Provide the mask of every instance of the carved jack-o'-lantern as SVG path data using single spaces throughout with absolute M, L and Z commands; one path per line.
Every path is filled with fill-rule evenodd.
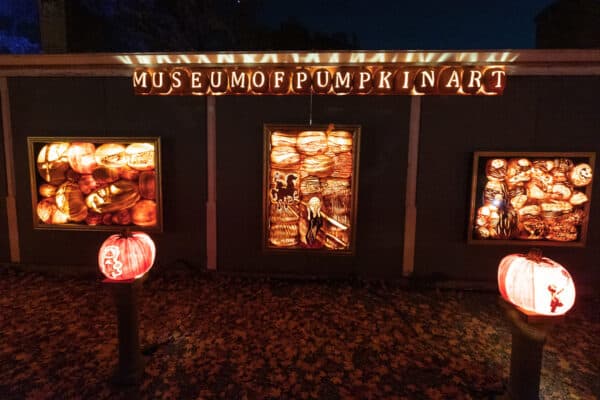
M 508 161 L 507 168 L 506 179 L 509 186 L 520 184 L 529 181 L 531 177 L 531 163 L 528 159 L 524 158 L 518 159 L 511 159 Z
M 139 179 L 139 191 L 141 196 L 146 199 L 154 200 L 156 197 L 156 175 L 154 171 L 145 171 L 140 174 Z
M 97 190 L 88 195 L 85 201 L 86 205 L 97 213 L 104 213 L 111 212 L 132 207 L 140 198 L 137 185 L 133 182 L 125 180 L 119 180 L 103 188 Z
M 139 278 L 150 270 L 155 260 L 156 250 L 154 243 L 148 235 L 142 232 L 132 232 L 130 233 L 113 235 L 106 239 L 101 246 L 98 257 L 99 268 L 106 277 L 113 280 L 126 280 Z
M 40 185 L 39 190 L 39 194 L 44 197 L 51 197 L 55 195 L 56 193 L 57 187 L 53 185 L 45 183 L 45 184 Z
M 37 158 L 37 166 L 40 176 L 47 182 L 56 186 L 65 180 L 65 174 L 69 167 L 67 152 L 70 143 L 62 142 L 56 142 L 44 145 L 40 151 Z
M 155 165 L 154 156 L 154 145 L 150 143 L 131 143 L 125 150 L 127 157 L 127 164 L 128 166 L 137 170 L 150 170 L 154 169 Z
M 155 226 L 157 222 L 157 210 L 156 203 L 151 200 L 141 200 L 135 204 L 131 210 L 131 219 L 134 224 L 141 226 Z
M 84 196 L 80 189 L 78 184 L 70 182 L 64 182 L 58 189 L 55 197 L 57 206 L 64 214 L 68 215 L 69 220 L 77 222 L 84 220 L 86 218 L 88 210 L 84 200 Z
M 505 257 L 501 260 L 498 270 L 498 283 L 500 292 L 503 298 L 526 312 L 541 315 L 553 316 L 565 314 L 573 305 L 575 301 L 575 288 L 573 280 L 567 270 L 558 263 L 541 255 L 541 249 L 532 249 L 527 255 L 521 254 L 512 254 Z
M 69 147 L 67 153 L 69 164 L 73 170 L 81 174 L 91 174 L 97 164 L 95 157 L 95 153 L 96 149 L 94 143 L 78 142 L 73 142 Z
M 583 163 L 574 166 L 569 175 L 569 178 L 573 185 L 578 187 L 585 186 L 591 183 L 593 175 L 592 168 L 589 164 Z
M 504 159 L 491 159 L 487 161 L 485 169 L 487 180 L 502 181 L 505 179 L 507 171 L 507 161 Z
M 109 183 L 114 182 L 118 180 L 120 176 L 120 170 L 116 168 L 100 166 L 93 171 L 92 175 L 95 181 L 100 185 Z
M 125 152 L 125 148 L 123 145 L 116 143 L 105 143 L 97 148 L 95 154 L 96 162 L 100 165 L 111 168 L 119 168 L 125 166 L 127 163 L 127 156 Z
M 103 219 L 103 215 L 92 211 L 90 211 L 87 216 L 85 220 L 86 225 L 94 226 L 102 224 Z
M 124 209 L 116 212 L 112 215 L 112 223 L 119 225 L 126 225 L 131 224 L 132 220 L 131 215 L 128 209 Z
M 484 203 L 489 205 L 493 205 L 497 207 L 501 207 L 506 202 L 507 198 L 507 188 L 504 182 L 497 181 L 491 180 L 486 183 L 484 190 Z
M 87 174 L 85 175 L 81 175 L 81 176 L 78 182 L 79 187 L 82 193 L 86 195 L 90 193 L 97 188 L 97 183 L 93 176 L 94 175 Z
M 134 181 L 138 180 L 141 171 L 132 168 L 128 166 L 125 166 L 119 169 L 119 177 L 123 179 Z
M 42 222 L 50 224 L 63 224 L 68 222 L 68 216 L 60 211 L 57 206 L 55 200 L 52 198 L 46 198 L 39 202 L 36 208 L 37 215 Z

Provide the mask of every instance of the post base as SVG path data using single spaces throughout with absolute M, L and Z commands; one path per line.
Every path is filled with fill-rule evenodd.
M 548 334 L 554 326 L 564 320 L 564 316 L 541 316 L 527 313 L 500 298 L 500 303 L 510 324 L 512 335 L 512 340 L 510 373 L 507 396 L 506 398 L 514 400 L 530 400 L 539 399 L 539 389 L 543 352 L 543 348 Z
M 138 307 L 138 294 L 143 282 L 139 280 L 116 281 L 107 279 L 102 282 L 109 285 L 113 293 L 116 307 L 118 323 L 119 353 L 119 363 L 113 375 L 111 380 L 114 384 L 123 385 L 135 385 L 141 383 L 144 372 L 144 362 L 141 354 L 139 338 Z

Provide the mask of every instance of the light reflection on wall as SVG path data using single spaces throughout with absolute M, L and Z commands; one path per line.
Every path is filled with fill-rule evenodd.
M 418 64 L 463 63 L 476 64 L 499 63 L 513 63 L 519 58 L 519 54 L 507 51 L 485 52 L 438 52 L 408 51 L 406 52 L 293 52 L 271 53 L 222 53 L 200 54 L 155 54 L 121 55 L 114 56 L 120 63 L 130 65 L 168 65 L 172 64 L 183 65 L 195 64 L 204 65 L 226 65 L 249 64 L 253 65 L 270 64 L 339 64 L 384 64 L 388 63 L 401 64 Z

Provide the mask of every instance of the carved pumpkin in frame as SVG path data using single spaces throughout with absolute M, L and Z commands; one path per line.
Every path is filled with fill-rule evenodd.
M 68 162 L 71 168 L 78 173 L 83 174 L 91 174 L 97 165 L 97 162 L 95 156 L 96 147 L 93 143 L 85 142 L 72 142 L 67 151 Z
M 46 182 L 55 185 L 62 183 L 66 179 L 65 174 L 69 168 L 67 153 L 70 144 L 66 142 L 55 142 L 44 145 L 38 154 L 37 161 L 37 168 L 40 175 Z

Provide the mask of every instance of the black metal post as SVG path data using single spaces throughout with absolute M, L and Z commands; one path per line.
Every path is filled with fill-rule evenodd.
M 131 385 L 140 383 L 144 370 L 144 364 L 140 349 L 138 314 L 138 293 L 141 287 L 141 282 L 138 280 L 118 281 L 110 280 L 105 280 L 104 282 L 111 285 L 117 311 L 119 348 L 119 363 L 113 377 L 113 382 L 117 384 L 126 385 Z
M 539 316 L 527 314 L 502 300 L 507 318 L 510 323 L 512 335 L 512 341 L 510 371 L 508 390 L 508 397 L 513 400 L 530 400 L 539 399 L 539 389 L 544 345 L 549 331 L 557 323 L 563 320 L 562 316 L 554 317 Z

